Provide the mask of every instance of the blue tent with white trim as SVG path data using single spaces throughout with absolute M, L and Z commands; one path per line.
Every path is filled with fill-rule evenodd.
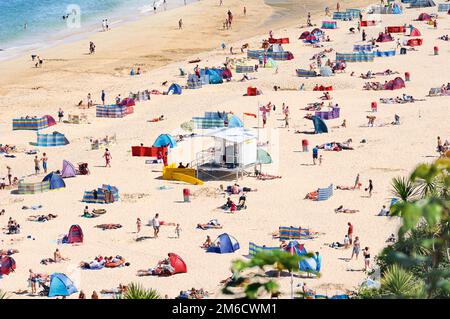
M 181 86 L 175 83 L 174 83 L 169 87 L 168 91 L 168 95 L 180 95 L 182 93 L 182 89 Z
M 48 297 L 63 296 L 69 296 L 74 293 L 79 292 L 78 291 L 74 284 L 65 274 L 61 273 L 53 273 L 50 278 L 49 292 Z
M 213 246 L 209 247 L 206 252 L 221 253 L 219 254 L 228 253 L 232 253 L 239 249 L 240 247 L 238 242 L 235 238 L 230 235 L 226 233 L 219 235 L 217 239 L 213 242 Z

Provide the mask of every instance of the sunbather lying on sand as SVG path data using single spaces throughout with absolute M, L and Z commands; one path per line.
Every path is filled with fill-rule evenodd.
M 326 102 L 316 102 L 312 103 L 308 103 L 308 105 L 304 108 L 300 110 L 313 111 L 317 111 L 321 110 L 322 107 L 324 107 L 324 103 Z
M 147 121 L 149 122 L 157 122 L 162 121 L 166 118 L 163 117 L 165 116 L 163 115 L 159 116 L 158 118 L 154 118 L 150 120 Z
M 59 215 L 49 214 L 47 215 L 33 215 L 28 217 L 27 220 L 29 221 L 44 222 L 48 221 L 57 217 Z
M 329 247 L 337 249 L 341 248 L 345 248 L 346 249 L 350 247 L 350 240 L 348 236 L 349 235 L 345 235 L 343 243 L 337 242 L 333 242 L 333 243 L 328 245 Z
M 337 184 L 336 189 L 343 190 L 350 190 L 361 189 L 359 188 L 363 185 L 361 183 L 357 183 L 357 184 L 356 188 L 355 186 L 348 186 L 338 185 Z
M 359 210 L 343 208 L 343 205 L 339 206 L 339 207 L 335 209 L 335 213 L 354 213 L 359 212 Z
M 103 230 L 116 229 L 122 228 L 122 225 L 120 224 L 99 224 L 101 225 L 96 225 L 95 228 L 99 228 Z
M 128 288 L 128 286 L 127 285 L 119 284 L 119 286 L 118 288 L 108 289 L 104 289 L 99 292 L 102 294 L 122 294 L 126 292 Z
M 329 92 L 325 91 L 327 92 L 322 93 L 324 94 L 319 98 L 322 100 L 331 100 L 332 98 Z
M 244 74 L 242 78 L 242 79 L 239 80 L 239 82 L 243 82 L 251 80 L 255 80 L 257 78 L 255 77 L 249 76 L 246 74 Z
M 235 183 L 234 185 L 228 186 L 227 187 L 226 192 L 232 194 L 239 194 L 242 192 L 248 192 L 257 191 L 257 189 L 253 189 L 248 187 L 241 187 L 237 184 Z
M 197 224 L 197 228 L 204 230 L 211 229 L 222 229 L 222 226 L 217 219 L 213 219 L 208 222 L 209 223 L 203 224 Z
M 317 200 L 318 198 L 318 190 L 316 191 L 314 191 L 306 194 L 306 197 L 305 195 L 304 199 Z
M 343 143 L 336 142 L 332 142 L 330 143 L 326 143 L 318 146 L 319 149 L 322 149 L 326 151 L 334 151 L 349 150 L 353 150 L 353 148 Z
M 82 261 L 79 266 L 83 269 L 101 269 L 105 267 L 110 268 L 114 268 L 122 266 L 128 266 L 131 264 L 127 262 L 125 262 L 125 258 L 121 256 L 117 255 L 116 257 L 104 257 L 100 256 L 95 258 L 94 260 L 90 262 L 86 262 Z
M 173 274 L 175 270 L 170 263 L 169 257 L 165 259 L 160 261 L 159 261 L 156 267 L 147 269 L 145 270 L 139 270 L 138 269 L 137 276 L 149 276 L 153 275 L 162 276 L 169 276 Z
M 44 265 L 46 265 L 50 263 L 58 263 L 62 261 L 67 261 L 71 259 L 62 256 L 59 250 L 60 249 L 56 249 L 54 253 L 54 254 L 53 258 L 50 258 L 42 259 L 40 263 Z
M 275 179 L 282 178 L 282 176 L 271 175 L 266 173 L 258 173 L 256 176 L 257 179 L 262 180 L 271 180 Z

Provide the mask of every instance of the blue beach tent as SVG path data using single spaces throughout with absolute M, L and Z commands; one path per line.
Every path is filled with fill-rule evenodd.
M 158 136 L 153 145 L 154 147 L 158 147 L 169 146 L 170 148 L 174 148 L 177 144 L 174 138 L 169 134 L 162 134 Z
M 221 253 L 219 254 L 228 253 L 232 253 L 240 248 L 238 241 L 233 237 L 226 233 L 219 235 L 217 239 L 213 242 L 213 246 L 209 247 L 206 252 Z
M 49 181 L 50 185 L 50 189 L 56 189 L 63 188 L 66 186 L 64 181 L 63 180 L 60 175 L 57 174 L 52 172 L 43 178 L 42 182 Z
M 49 297 L 62 296 L 68 296 L 77 292 L 78 292 L 77 289 L 74 284 L 65 274 L 61 273 L 53 273 L 50 278 L 49 294 L 48 295 Z
M 182 92 L 182 90 L 181 86 L 175 83 L 174 83 L 169 87 L 168 94 L 169 95 L 180 95 Z
M 328 129 L 324 121 L 318 117 L 316 116 L 312 116 L 312 120 L 314 125 L 314 133 L 317 134 L 324 133 L 328 133 Z
M 244 127 L 244 125 L 242 121 L 235 115 L 233 115 L 230 119 L 228 123 L 228 127 L 232 128 L 233 127 Z

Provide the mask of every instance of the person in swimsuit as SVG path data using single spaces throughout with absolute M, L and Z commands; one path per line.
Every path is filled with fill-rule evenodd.
M 104 154 L 103 156 L 105 159 L 105 163 L 106 161 L 105 167 L 111 167 L 111 166 L 110 162 L 112 158 L 110 153 L 108 149 L 106 149 Z
M 41 158 L 42 164 L 44 171 L 44 173 L 47 173 L 47 168 L 48 156 L 47 158 L 46 153 L 43 153 L 43 157 Z
M 367 271 L 370 266 L 370 254 L 369 247 L 365 247 L 363 251 L 365 270 Z
M 350 259 L 352 260 L 354 255 L 355 256 L 357 260 L 360 252 L 360 243 L 359 238 L 360 237 L 356 236 L 354 241 L 353 243 L 353 247 L 352 254 Z
M 37 156 L 36 155 L 34 160 L 35 168 L 35 173 L 36 175 L 40 173 L 40 171 L 39 160 Z

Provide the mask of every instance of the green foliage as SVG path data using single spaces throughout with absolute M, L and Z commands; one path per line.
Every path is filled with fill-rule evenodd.
M 299 272 L 299 262 L 304 259 L 313 257 L 313 254 L 308 254 L 303 256 L 293 255 L 287 252 L 279 250 L 268 253 L 264 252 L 258 253 L 252 257 L 249 261 L 239 260 L 233 261 L 232 266 L 233 278 L 225 286 L 221 291 L 225 294 L 234 295 L 235 293 L 232 288 L 240 287 L 246 298 L 251 299 L 256 299 L 264 293 L 277 293 L 279 286 L 273 279 L 267 279 L 265 272 L 266 268 L 274 269 L 279 272 L 287 271 L 291 273 Z M 243 273 L 247 270 L 257 268 L 260 272 L 251 276 L 245 276 Z M 310 273 L 320 275 L 319 273 L 311 271 Z
M 161 299 L 160 295 L 159 294 L 156 290 L 152 289 L 148 289 L 144 288 L 141 284 L 137 283 L 131 283 L 128 287 L 126 291 L 122 295 L 117 298 L 120 299 Z
M 450 294 L 450 221 L 449 215 L 450 207 L 449 189 L 450 185 L 450 158 L 442 158 L 431 164 L 421 164 L 413 172 L 409 178 L 395 178 L 392 182 L 392 194 L 402 199 L 390 208 L 390 215 L 402 217 L 402 224 L 398 232 L 399 241 L 384 249 L 377 259 L 377 263 L 382 271 L 381 288 L 378 290 L 362 288 L 359 295 L 365 298 L 379 297 L 396 298 L 448 298 Z
M 419 193 L 417 184 L 414 183 L 411 179 L 403 177 L 397 177 L 393 179 L 391 184 L 393 188 L 391 192 L 394 197 L 398 198 L 402 201 L 404 202 L 408 202 L 414 199 L 418 196 Z

